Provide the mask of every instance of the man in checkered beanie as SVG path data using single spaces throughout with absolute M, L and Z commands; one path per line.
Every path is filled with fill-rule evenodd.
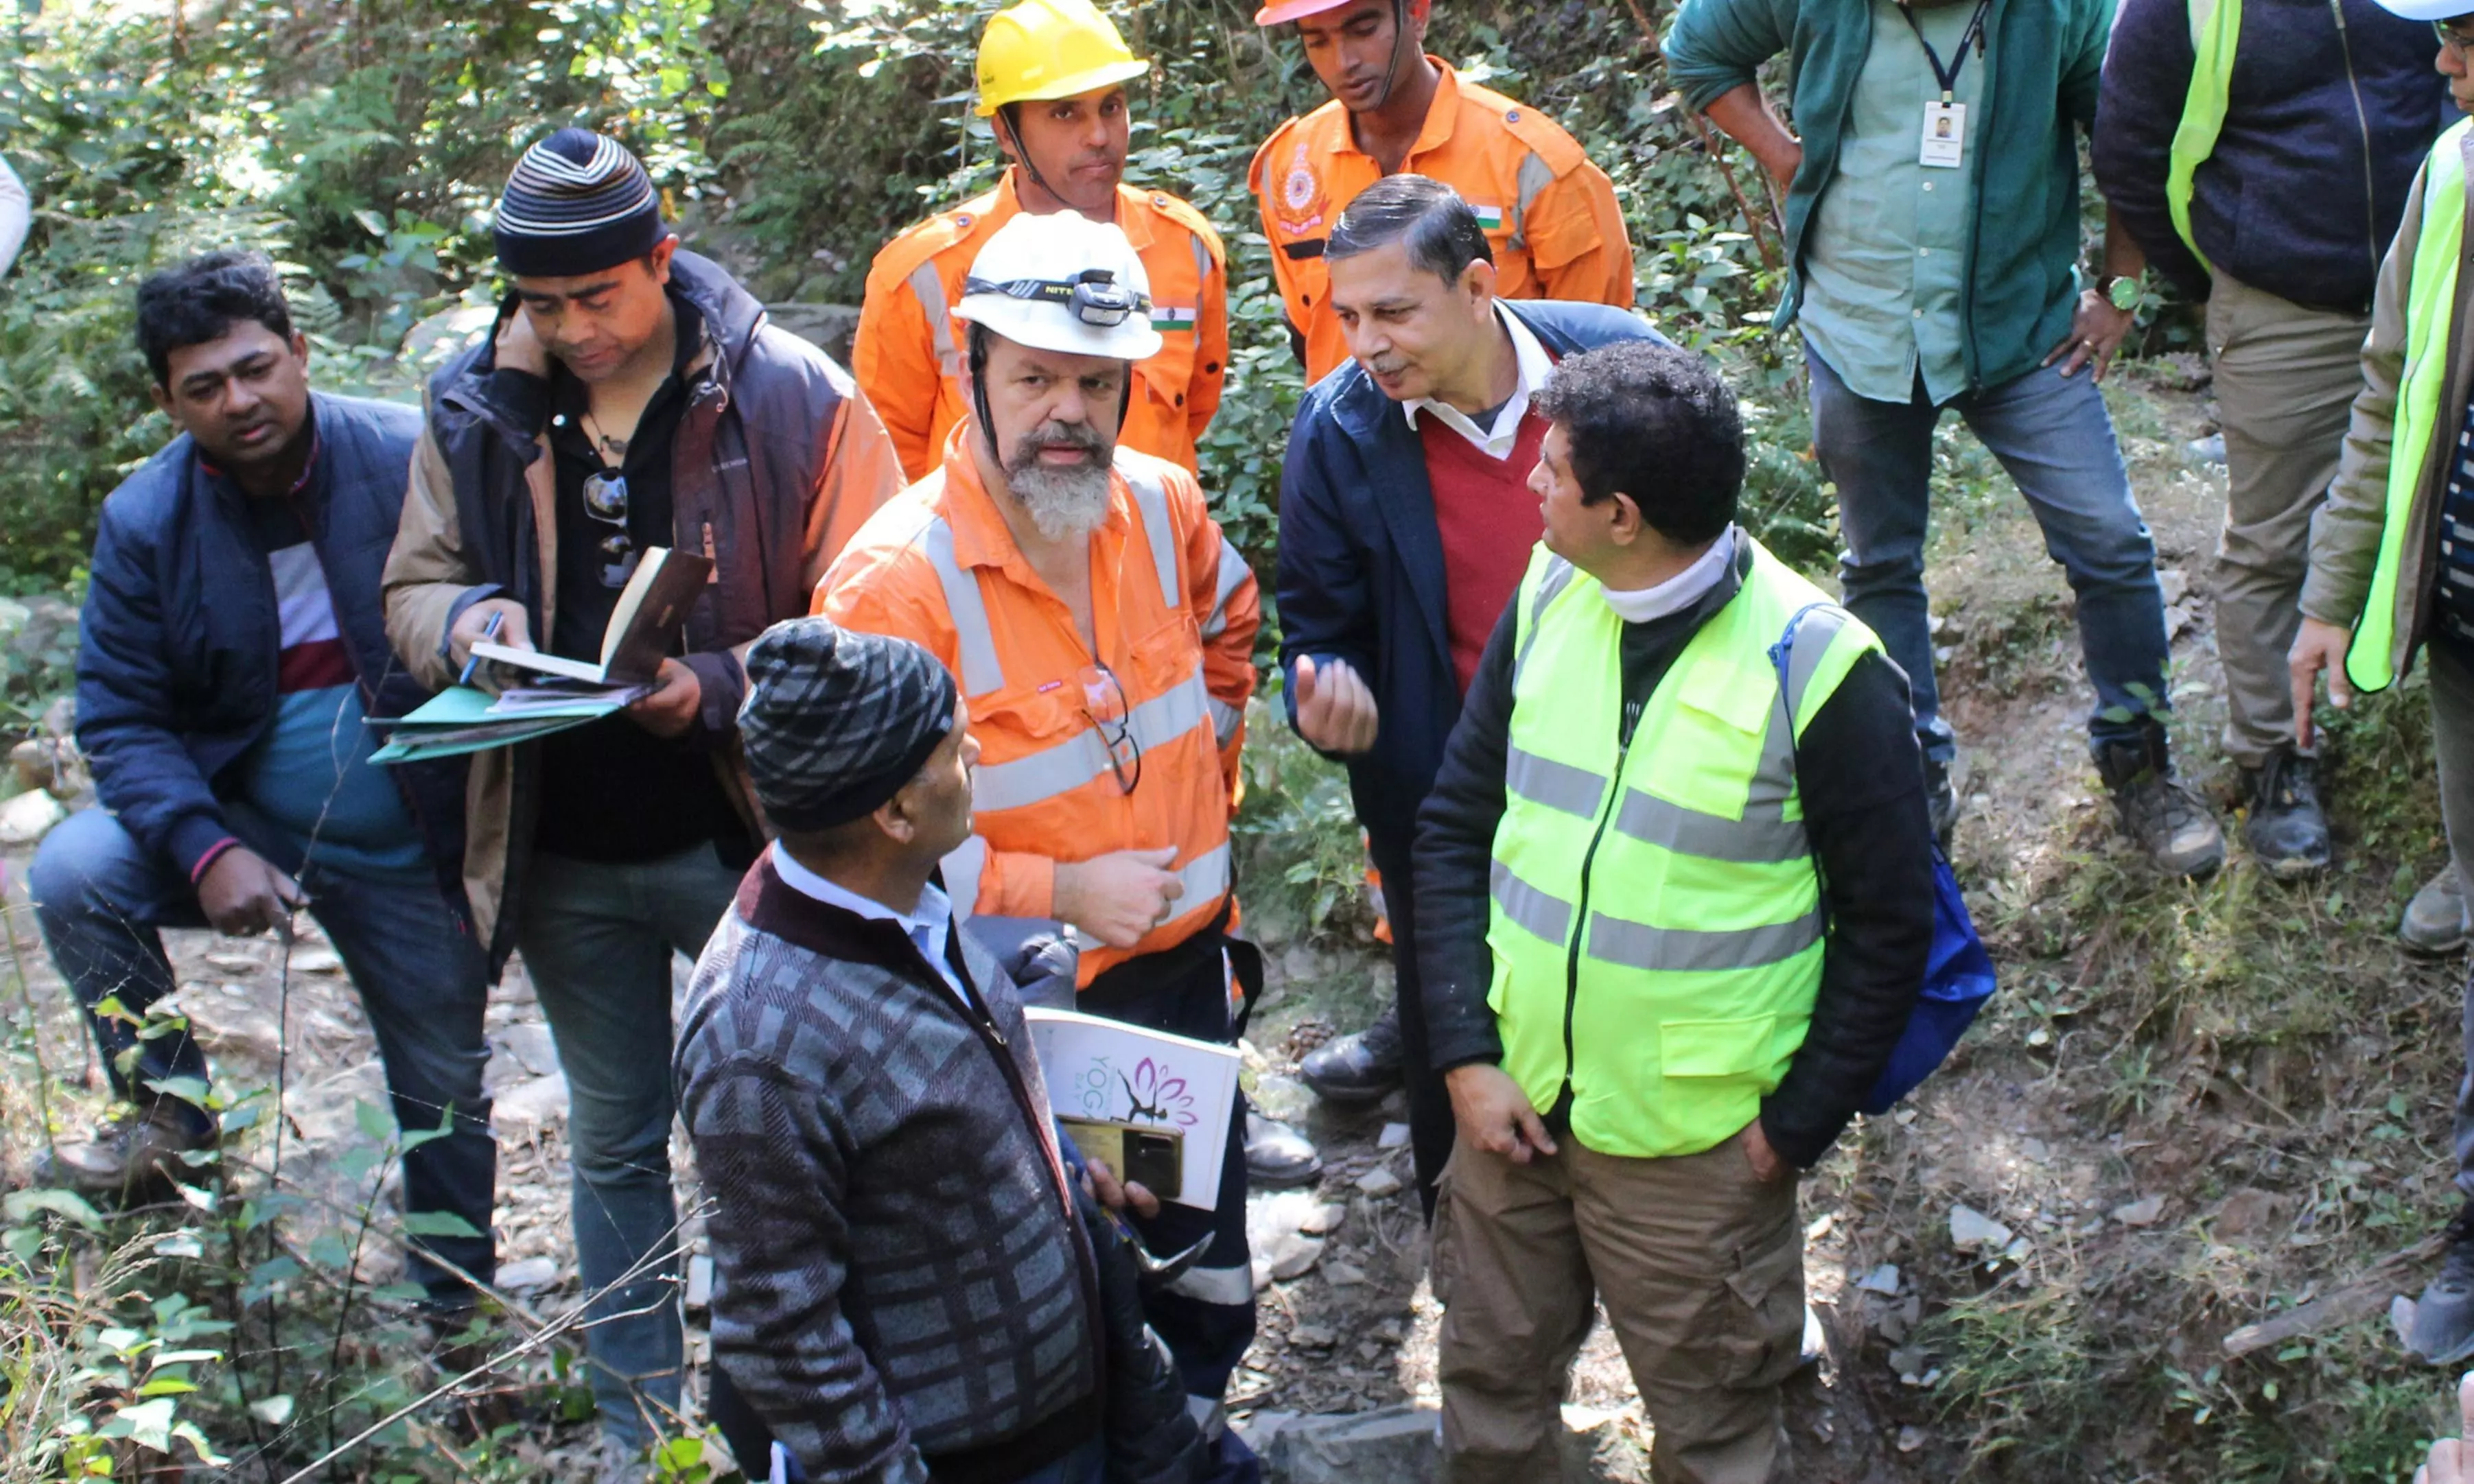
M 438 372 L 384 579 L 388 640 L 417 678 L 434 689 L 454 683 L 476 640 L 596 660 L 608 623 L 643 553 L 657 546 L 709 557 L 714 568 L 652 689 L 615 719 L 477 758 L 470 774 L 463 879 L 494 970 L 519 946 L 557 1041 L 570 1089 L 577 1257 L 590 1305 L 588 1359 L 613 1471 L 636 1476 L 651 1433 L 675 1412 L 683 1355 L 668 1148 L 671 1109 L 668 1026 L 671 954 L 700 949 L 764 841 L 735 759 L 745 649 L 769 624 L 799 615 L 819 573 L 901 480 L 889 440 L 842 367 L 768 322 L 763 305 L 717 265 L 683 248 L 663 219 L 662 195 L 642 162 L 618 140 L 570 128 L 534 143 L 511 174 L 492 223 L 500 266 L 512 282 L 493 336 Z
M 750 649 L 739 731 L 757 797 L 780 835 L 748 876 L 699 963 L 681 1033 L 674 1080 L 712 1213 L 707 1226 L 718 1277 L 713 1303 L 716 1416 L 752 1476 L 775 1447 L 774 1478 L 926 1480 L 932 1477 L 1097 1484 L 1102 1469 L 1101 1338 L 1091 1324 L 1094 1279 L 1042 1079 L 1013 985 L 932 879 L 941 858 L 970 835 L 974 743 L 954 680 L 920 645 L 803 618 L 773 627 Z

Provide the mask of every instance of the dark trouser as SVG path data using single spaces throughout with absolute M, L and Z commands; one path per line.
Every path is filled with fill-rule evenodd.
M 1246 1214 L 1248 1184 L 1244 1152 L 1244 1101 L 1240 1094 L 1230 1123 L 1215 1211 L 1164 1202 L 1159 1216 L 1134 1224 L 1147 1249 L 1159 1256 L 1180 1252 L 1211 1233 L 1214 1244 L 1186 1275 L 1145 1304 L 1146 1318 L 1171 1349 L 1190 1394 L 1217 1402 L 1254 1336 L 1255 1321 Z M 1235 1039 L 1219 933 L 1207 930 L 1176 947 L 1128 960 L 1105 971 L 1081 993 L 1079 1009 L 1143 1027 L 1225 1044 Z
M 2474 860 L 2474 662 L 2455 641 L 2437 635 L 2425 645 L 2442 821 L 2455 861 Z M 2474 979 L 2465 989 L 2462 1026 L 2466 1065 L 2457 1100 L 2453 1139 L 2458 1164 L 2456 1185 L 2470 1199 L 2474 1199 Z
M 572 1220 L 581 1278 L 589 1293 L 587 1353 L 603 1433 L 629 1447 L 642 1447 L 675 1418 L 684 1345 L 675 1293 L 679 1261 L 670 1165 L 673 954 L 697 955 L 731 904 L 740 877 L 708 843 L 654 861 L 623 864 L 583 862 L 539 851 L 526 877 L 518 941 L 569 1082 Z
M 1412 856 L 1404 841 L 1398 849 L 1389 849 L 1383 841 L 1369 842 L 1380 874 L 1387 918 L 1392 930 L 1397 1013 L 1402 1038 L 1404 1085 L 1408 1102 L 1412 1152 L 1419 1195 L 1429 1224 L 1436 1209 L 1437 1183 L 1453 1150 L 1455 1124 L 1443 1078 L 1431 1069 L 1430 1042 L 1417 961 Z
M 362 998 L 381 1057 L 396 1118 L 407 1133 L 437 1129 L 450 1106 L 456 1113 L 453 1133 L 412 1149 L 402 1159 L 406 1210 L 453 1213 L 480 1233 L 471 1237 L 423 1237 L 407 1245 L 411 1273 L 435 1306 L 455 1310 L 472 1304 L 472 1290 L 428 1255 L 486 1281 L 496 1274 L 492 1237 L 496 1145 L 489 1127 L 491 1103 L 482 1090 L 487 991 L 484 953 L 435 884 L 360 878 L 304 864 L 288 833 L 244 805 L 227 805 L 228 825 L 246 847 L 297 877 Z M 128 1021 L 92 1013 L 109 996 L 135 1017 L 176 987 L 158 931 L 167 927 L 206 927 L 194 889 L 167 860 L 145 850 L 111 815 L 97 807 L 74 815 L 45 837 L 30 871 L 30 885 L 40 927 L 60 970 L 85 1008 L 116 1093 L 131 1099 L 172 1078 L 208 1079 L 206 1058 L 184 1031 L 142 1041 Z M 132 1076 L 119 1065 L 134 1047 Z

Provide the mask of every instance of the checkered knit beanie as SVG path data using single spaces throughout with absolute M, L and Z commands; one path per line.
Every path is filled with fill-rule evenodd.
M 580 129 L 564 129 L 527 150 L 509 178 L 492 226 L 500 266 L 511 275 L 523 277 L 567 277 L 595 273 L 647 254 L 665 236 L 659 195 L 642 162 L 619 142 Z
M 745 659 L 748 690 L 738 716 L 741 744 L 756 797 L 776 827 L 796 831 L 821 830 L 861 818 L 881 806 L 913 778 L 951 730 L 958 697 L 954 679 L 930 652 L 911 641 L 842 629 L 819 616 L 777 623 L 757 639 Z

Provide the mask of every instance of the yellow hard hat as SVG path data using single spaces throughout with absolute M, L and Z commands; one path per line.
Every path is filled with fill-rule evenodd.
M 975 112 L 984 119 L 1010 103 L 1072 98 L 1146 75 L 1151 63 L 1135 59 L 1114 24 L 1089 0 L 1024 0 L 991 17 L 979 47 L 976 69 L 979 96 Z

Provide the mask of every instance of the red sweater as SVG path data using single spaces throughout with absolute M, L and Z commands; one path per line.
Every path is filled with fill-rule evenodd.
M 1543 525 L 1539 500 L 1526 485 L 1539 461 L 1548 421 L 1533 409 L 1522 419 L 1514 451 L 1498 462 L 1435 416 L 1420 416 L 1418 426 L 1428 472 L 1445 569 L 1447 639 L 1460 691 L 1466 696 L 1489 638 L 1502 611 L 1513 599 Z

